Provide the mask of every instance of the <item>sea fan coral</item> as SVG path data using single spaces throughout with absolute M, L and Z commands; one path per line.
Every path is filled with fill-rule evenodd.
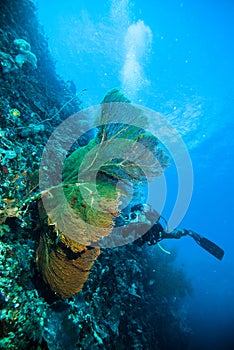
M 51 289 L 62 297 L 68 297 L 80 291 L 89 274 L 89 271 L 100 252 L 99 247 L 105 247 L 107 242 L 112 241 L 111 245 L 120 245 L 128 243 L 125 238 L 115 236 L 114 230 L 115 220 L 120 215 L 122 200 L 132 195 L 131 186 L 139 187 L 149 179 L 158 176 L 167 165 L 160 157 L 158 138 L 143 129 L 147 122 L 147 118 L 141 109 L 134 106 L 117 90 L 113 89 L 107 95 L 101 104 L 100 115 L 96 120 L 97 132 L 87 145 L 76 150 L 66 159 L 63 165 L 62 180 L 60 184 L 56 183 L 42 193 L 42 200 L 47 212 L 41 211 L 41 219 L 47 217 L 47 226 L 40 240 L 40 245 L 37 251 L 37 264 L 45 282 L 50 285 Z M 115 117 L 118 113 L 122 118 L 117 123 Z M 129 116 L 128 121 L 125 115 Z
M 37 262 L 39 269 L 43 276 L 45 282 L 50 285 L 50 288 L 57 294 L 64 298 L 70 297 L 81 290 L 88 277 L 90 269 L 100 253 L 100 248 L 94 248 L 86 247 L 68 239 L 64 236 L 61 237 L 59 244 L 55 244 L 48 236 L 41 236 L 40 243 L 37 253 Z

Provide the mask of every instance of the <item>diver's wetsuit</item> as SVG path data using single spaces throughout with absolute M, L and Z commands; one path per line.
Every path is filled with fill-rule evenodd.
M 149 245 L 154 245 L 161 241 L 161 240 L 171 238 L 178 239 L 188 234 L 189 230 L 180 229 L 176 229 L 170 232 L 166 232 L 161 224 L 157 221 L 144 235 L 135 241 L 137 245 L 141 246 L 146 243 Z
M 145 222 L 151 223 L 151 227 L 146 233 L 135 240 L 134 243 L 139 246 L 143 246 L 146 242 L 149 245 L 154 245 L 164 239 L 179 239 L 184 236 L 189 236 L 193 238 L 196 242 L 198 244 L 207 251 L 218 259 L 221 260 L 224 254 L 224 251 L 214 243 L 207 239 L 208 238 L 203 237 L 191 230 L 186 229 L 182 228 L 177 228 L 169 232 L 165 230 L 160 222 L 161 216 L 154 210 L 152 210 L 150 206 L 142 205 L 140 204 L 132 207 L 130 213 L 126 214 L 122 224 L 125 225 L 129 223 L 139 223 L 141 222 L 136 220 L 137 216 L 144 214 L 145 216 Z M 158 218 L 154 221 L 153 218 Z M 155 223 L 152 225 L 153 221 Z

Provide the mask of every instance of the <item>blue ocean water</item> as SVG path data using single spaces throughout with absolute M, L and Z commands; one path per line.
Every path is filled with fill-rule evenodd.
M 234 129 L 233 115 L 234 93 L 234 49 L 233 45 L 234 29 L 234 3 L 230 0 L 219 1 L 203 0 L 193 1 L 161 0 L 149 1 L 112 0 L 95 2 L 88 0 L 47 1 L 38 0 L 39 16 L 48 37 L 51 51 L 57 62 L 57 70 L 65 79 L 74 81 L 78 92 L 86 88 L 82 98 L 87 107 L 100 102 L 107 91 L 114 87 L 118 87 L 134 102 L 162 113 L 183 138 L 193 163 L 194 179 L 193 195 L 187 212 L 180 226 L 190 228 L 219 244 L 226 251 L 223 261 L 217 261 L 188 238 L 171 243 L 164 243 L 167 248 L 175 247 L 178 251 L 178 264 L 182 264 L 194 287 L 194 294 L 188 305 L 194 331 L 193 348 L 211 348 L 221 343 L 223 348 L 234 330 L 234 287 L 233 236 L 234 232 L 233 215 L 234 205 L 233 170 L 232 151 L 234 147 L 233 133 Z M 167 200 L 163 215 L 168 217 L 176 197 L 177 187 L 176 169 L 173 166 L 166 171 L 167 188 Z

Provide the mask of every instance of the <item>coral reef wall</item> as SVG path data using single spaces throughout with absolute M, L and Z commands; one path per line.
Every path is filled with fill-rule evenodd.
M 3 0 L 0 4 L 0 48 L 1 92 L 2 98 L 5 98 L 10 105 L 18 109 L 26 117 L 30 118 L 31 113 L 36 113 L 41 120 L 51 117 L 72 97 L 73 93 L 67 84 L 58 77 L 55 72 L 55 66 L 50 54 L 47 41 L 39 24 L 35 15 L 36 8 L 32 2 L 25 0 L 19 1 L 13 0 L 7 1 Z M 77 111 L 77 104 L 71 103 L 66 110 L 63 111 L 60 117 L 67 113 L 70 114 Z M 30 49 L 21 47 L 15 43 L 17 39 L 23 40 L 30 45 Z M 19 55 L 25 56 L 24 60 L 19 63 Z M 31 117 L 31 122 L 36 121 Z M 32 57 L 36 58 L 34 63 Z
M 7 349 L 150 349 L 186 349 L 189 332 L 183 300 L 190 291 L 190 286 L 182 270 L 175 268 L 173 264 L 176 255 L 165 255 L 156 247 L 141 247 L 131 244 L 119 248 L 102 250 L 101 254 L 94 264 L 88 279 L 80 293 L 68 299 L 61 299 L 44 283 L 36 265 L 36 252 L 39 246 L 41 233 L 46 234 L 48 227 L 40 222 L 36 201 L 24 207 L 24 213 L 20 211 L 27 195 L 37 186 L 37 173 L 43 148 L 52 131 L 61 121 L 81 108 L 81 102 L 72 83 L 63 81 L 56 73 L 55 66 L 42 29 L 38 23 L 35 4 L 29 0 L 0 0 L 0 225 L 0 304 L 1 308 L 0 325 L 0 348 Z
M 29 186 L 29 181 L 36 182 L 29 178 L 38 167 L 42 151 L 47 139 L 57 124 L 80 109 L 81 102 L 69 82 L 65 82 L 55 74 L 55 66 L 48 48 L 48 44 L 37 21 L 35 5 L 30 1 L 25 0 L 19 1 L 13 0 L 7 1 L 0 2 L 0 157 L 1 161 L 0 172 L 1 179 L 0 194 L 2 193 L 2 201 L 0 205 L 0 222 L 4 222 L 6 216 L 14 216 L 14 210 L 8 210 L 9 208 L 16 207 L 22 196 L 27 193 Z

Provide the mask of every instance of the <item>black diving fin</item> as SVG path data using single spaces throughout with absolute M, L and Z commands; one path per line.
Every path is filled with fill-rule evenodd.
M 224 255 L 224 250 L 211 241 L 204 237 L 203 237 L 196 233 L 190 230 L 185 230 L 185 233 L 189 235 L 204 249 L 215 257 L 221 261 Z

